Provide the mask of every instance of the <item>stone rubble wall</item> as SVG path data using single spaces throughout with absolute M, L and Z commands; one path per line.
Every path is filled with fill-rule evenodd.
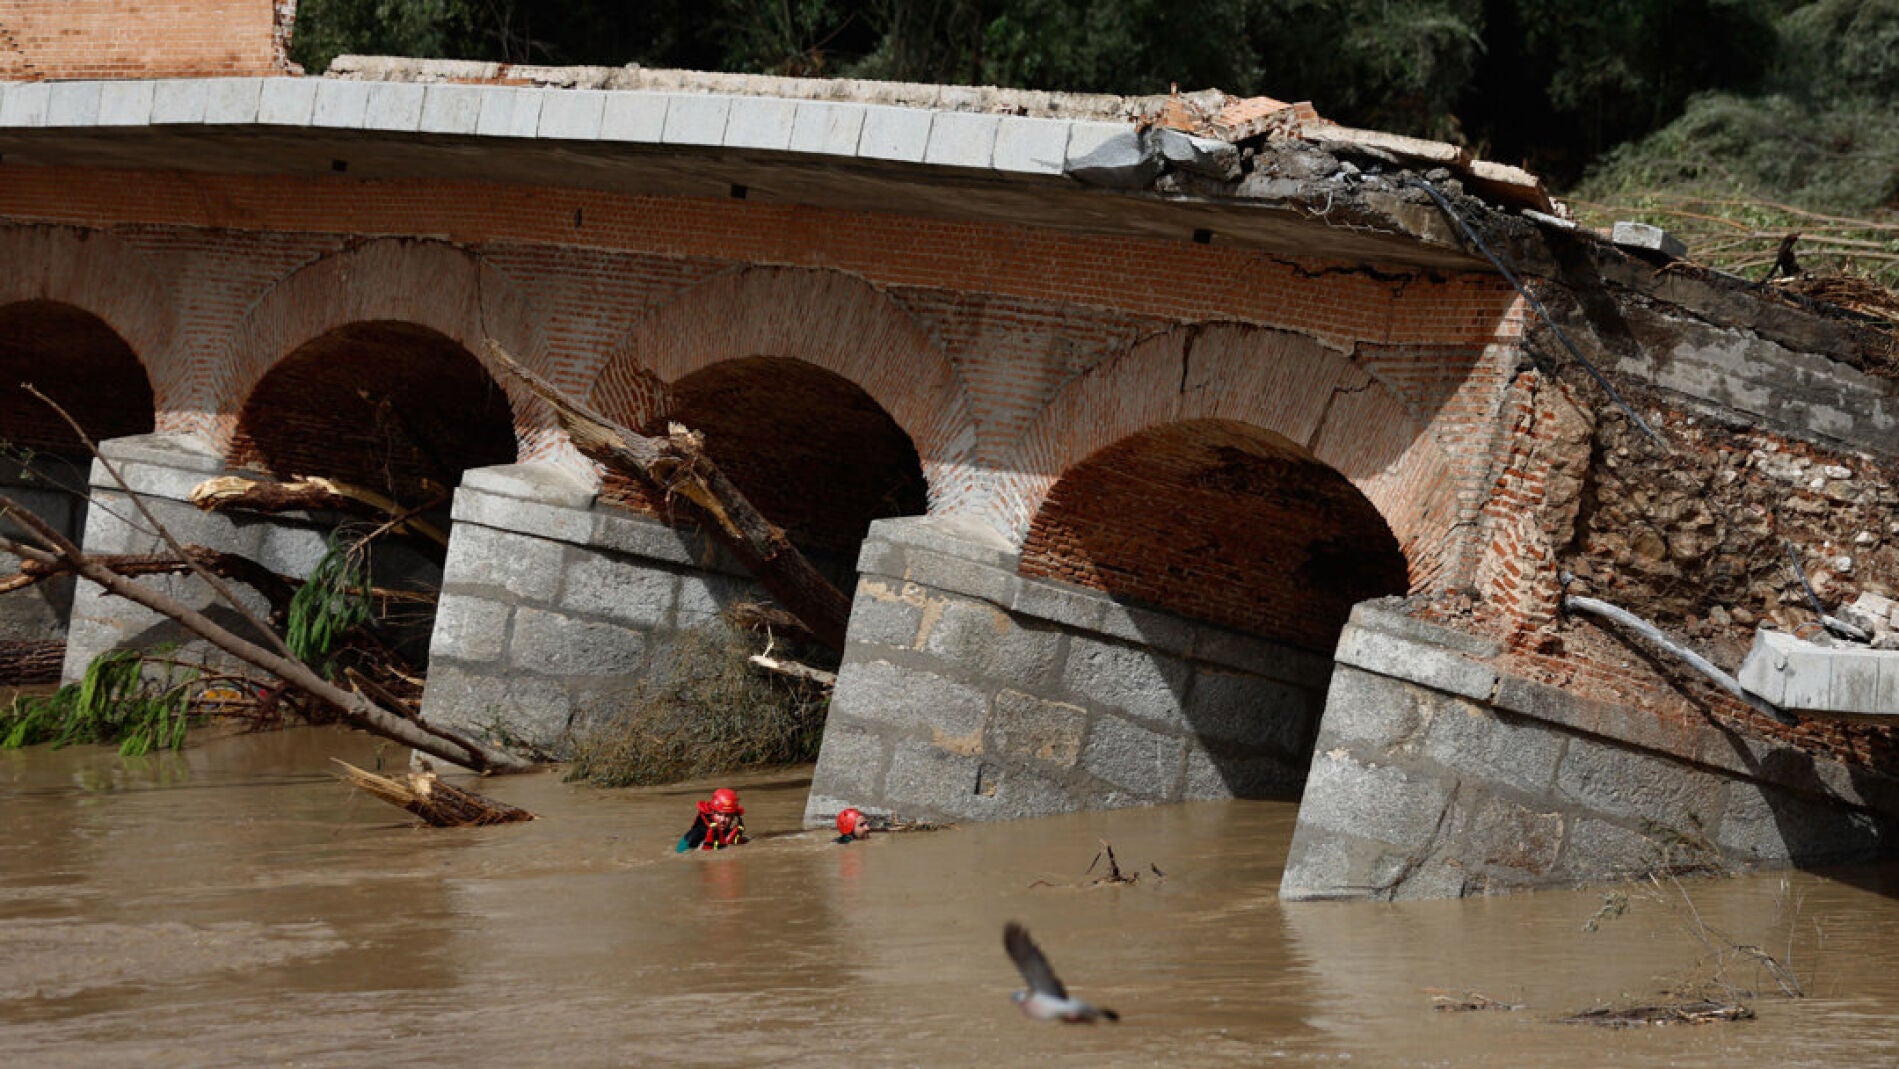
M 1327 658 L 1164 614 L 1121 605 L 1097 592 L 1016 575 L 1014 554 L 985 528 L 969 521 L 914 518 L 874 522 L 862 555 L 849 637 L 806 810 L 807 824 L 823 824 L 845 805 L 917 819 L 986 820 L 1205 798 L 1297 796 L 1329 673 Z

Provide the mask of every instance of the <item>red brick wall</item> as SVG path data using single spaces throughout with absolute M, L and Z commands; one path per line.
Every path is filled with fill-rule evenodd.
M 296 4 L 290 0 L 0 0 L 0 80 L 95 79 L 274 75 L 290 72 L 283 50 Z
M 1020 557 L 1022 574 L 1057 579 L 1329 654 L 1354 602 L 1407 591 L 1407 564 L 1393 535 L 1363 495 L 1335 471 L 1308 459 L 1281 438 L 1236 423 L 1198 420 L 1142 432 L 1098 452 L 1059 480 L 1031 527 Z
M 0 191 L 1 249 L 25 253 L 32 282 L 112 321 L 164 315 L 164 322 L 121 332 L 151 368 L 161 427 L 229 446 L 241 411 L 271 369 L 313 340 L 360 322 L 405 322 L 427 329 L 483 361 L 488 339 L 631 424 L 661 418 L 691 374 L 749 357 L 792 358 L 847 382 L 909 439 L 927 482 L 931 512 L 975 511 L 1022 539 L 1052 487 L 1098 452 L 1158 426 L 1215 419 L 1271 431 L 1344 477 L 1372 504 L 1407 562 L 1411 590 L 1469 581 L 1470 538 L 1461 532 L 1478 518 L 1501 428 L 1496 418 L 1518 334 L 1517 298 L 1499 281 L 1481 276 L 1371 273 L 1283 261 L 1261 251 L 716 199 L 624 197 L 574 190 L 338 177 L 295 179 L 19 168 Z M 521 457 L 562 450 L 547 414 L 503 375 L 492 374 L 510 399 Z M 142 313 L 115 295 L 119 277 L 143 281 Z M 700 421 L 717 417 L 688 397 Z

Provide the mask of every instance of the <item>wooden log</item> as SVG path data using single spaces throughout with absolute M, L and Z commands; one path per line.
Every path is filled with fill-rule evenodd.
M 162 574 L 178 574 L 196 571 L 194 564 L 219 576 L 245 583 L 263 595 L 275 614 L 286 610 L 298 584 L 246 557 L 193 544 L 183 546 L 188 560 L 165 554 L 102 554 L 89 558 L 119 575 L 131 577 Z M 74 573 L 74 567 L 67 561 L 44 562 L 23 558 L 16 574 L 0 580 L 0 594 L 24 588 L 53 577 Z
M 375 491 L 343 481 L 318 477 L 308 477 L 289 482 L 258 480 L 236 476 L 221 476 L 199 483 L 189 497 L 195 506 L 208 512 L 238 509 L 267 513 L 303 510 L 337 511 L 380 518 L 398 529 L 411 531 L 445 548 L 448 535 L 438 527 L 416 517 L 416 512 Z M 422 508 L 434 507 L 442 502 L 439 498 Z
M 521 772 L 535 769 L 537 764 L 458 733 L 427 727 L 380 707 L 362 695 L 343 690 L 294 657 L 274 652 L 240 637 L 193 608 L 111 570 L 84 554 L 70 539 L 6 497 L 0 495 L 0 514 L 14 519 L 33 544 L 0 537 L 0 550 L 47 565 L 61 565 L 108 591 L 169 618 L 228 653 L 271 674 L 312 697 L 334 706 L 343 719 L 368 731 L 461 766 L 484 772 Z M 273 631 L 267 636 L 281 642 Z
M 640 435 L 608 419 L 515 361 L 500 345 L 490 340 L 487 346 L 492 359 L 550 405 L 579 452 L 611 469 L 636 479 L 670 498 L 684 499 L 689 514 L 730 553 L 824 645 L 841 652 L 851 606 L 849 597 L 823 576 L 789 540 L 782 529 L 767 520 L 704 452 L 702 436 L 676 424 L 664 438 Z
M 43 640 L 18 640 L 0 641 L 0 686 L 20 686 L 57 683 L 61 675 L 65 651 L 65 641 L 61 639 Z
M 405 773 L 395 777 L 381 776 L 332 758 L 343 770 L 338 777 L 374 796 L 417 815 L 433 827 L 483 826 L 536 819 L 531 812 L 491 800 L 443 781 L 431 771 Z

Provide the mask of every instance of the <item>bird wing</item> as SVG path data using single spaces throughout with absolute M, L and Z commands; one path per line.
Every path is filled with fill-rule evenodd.
M 1067 998 L 1066 990 L 1039 949 L 1021 925 L 1011 922 L 1005 926 L 1004 937 L 1005 949 L 1032 991 L 1057 998 Z

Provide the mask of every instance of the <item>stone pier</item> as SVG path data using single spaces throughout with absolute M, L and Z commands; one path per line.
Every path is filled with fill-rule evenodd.
M 1093 590 L 1018 576 L 1015 554 L 981 523 L 953 518 L 909 518 L 875 522 L 864 545 L 847 646 L 807 807 L 806 823 L 822 823 L 846 805 L 909 818 L 961 820 L 1007 819 L 1073 810 L 1224 797 L 1297 797 L 1308 760 L 1331 664 L 1327 657 L 1123 604 Z
M 1852 768 L 1761 738 L 1704 729 L 1687 730 L 1638 708 L 1583 700 L 1564 690 L 1500 672 L 1494 662 L 1500 650 L 1489 641 L 1405 617 L 1378 602 L 1358 605 L 1344 631 L 1281 888 L 1284 898 L 1439 898 L 1528 888 L 1568 886 L 1666 870 L 1702 871 L 1871 861 L 1894 856 L 1899 780 L 1861 768 Z
M 36 456 L 29 460 L 0 456 L 0 492 L 77 543 L 83 536 L 86 512 L 85 484 L 87 464 L 58 456 Z M 0 597 L 0 643 L 53 641 L 65 637 L 76 582 L 68 576 L 43 581 L 24 591 Z M 17 558 L 0 551 L 0 576 L 12 574 L 18 566 Z M 0 517 L 0 533 L 17 534 L 20 528 Z
M 570 730 L 624 702 L 638 692 L 644 656 L 674 632 L 716 624 L 723 609 L 737 601 L 762 599 L 754 582 L 701 535 L 595 503 L 593 488 L 552 463 L 528 463 L 469 470 L 454 496 L 453 531 L 441 592 L 422 712 L 430 722 L 505 739 L 554 755 L 567 753 Z

